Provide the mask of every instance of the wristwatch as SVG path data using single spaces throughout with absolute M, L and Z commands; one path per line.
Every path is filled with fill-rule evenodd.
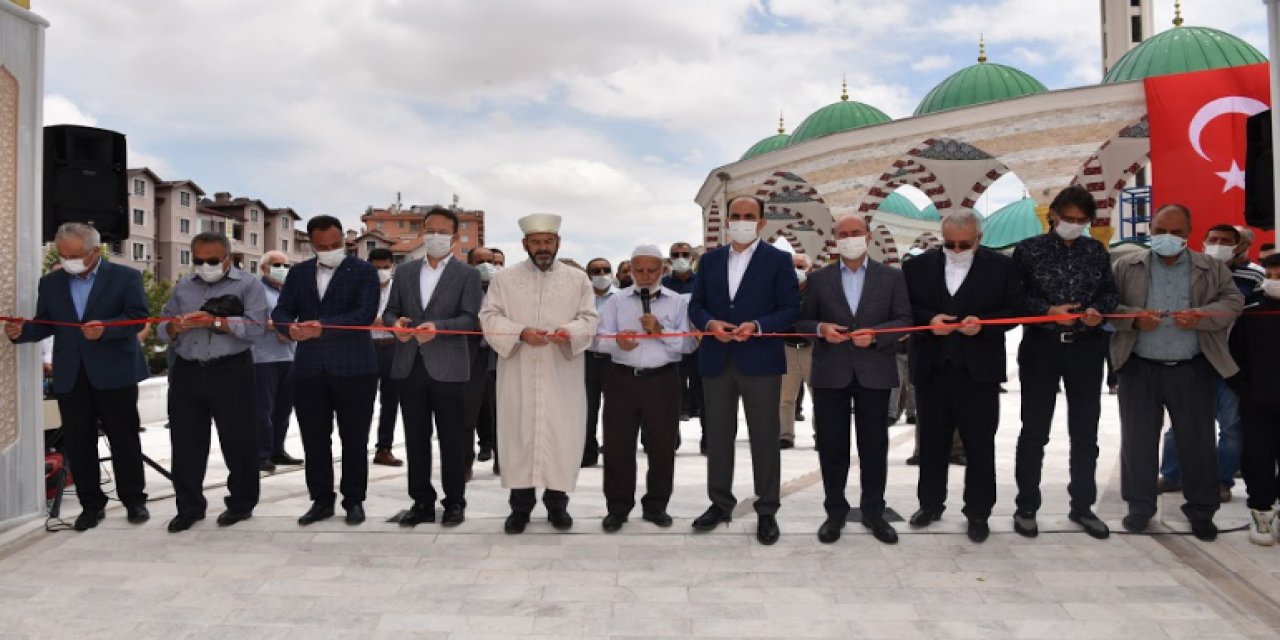
M 224 318 L 215 318 L 213 325 L 215 329 L 222 331 L 226 326 Z

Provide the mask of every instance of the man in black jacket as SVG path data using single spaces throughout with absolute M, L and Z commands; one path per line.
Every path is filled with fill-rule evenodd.
M 982 543 L 989 534 L 988 520 L 996 497 L 994 438 L 999 420 L 999 387 L 1005 380 L 1005 326 L 980 325 L 978 321 L 1019 316 L 1021 304 L 1021 284 L 1011 258 L 979 246 L 982 220 L 971 210 L 959 210 L 946 216 L 942 221 L 943 250 L 933 249 L 903 265 L 915 325 L 933 325 L 932 331 L 915 333 L 909 343 L 912 377 L 916 386 L 921 447 L 918 493 L 921 508 L 910 518 L 910 525 L 921 528 L 940 518 L 945 508 L 949 450 L 954 430 L 959 429 L 967 460 L 964 499 L 970 540 Z
M 1240 368 L 1240 372 L 1227 381 L 1239 395 L 1243 437 L 1242 471 L 1251 516 L 1250 539 L 1253 543 L 1266 546 L 1274 545 L 1278 522 L 1276 518 L 1275 504 L 1280 494 L 1280 477 L 1277 473 L 1277 463 L 1280 459 L 1280 379 L 1280 317 L 1257 314 L 1261 312 L 1280 313 L 1280 255 L 1271 255 L 1261 261 L 1267 275 L 1262 287 L 1263 299 L 1238 319 L 1229 338 L 1231 355 Z

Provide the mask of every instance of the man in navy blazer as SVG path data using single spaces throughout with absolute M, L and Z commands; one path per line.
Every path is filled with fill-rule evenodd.
M 140 272 L 102 260 L 98 230 L 84 224 L 67 223 L 59 227 L 54 240 L 62 266 L 39 280 L 35 320 L 84 323 L 83 328 L 19 322 L 6 322 L 5 333 L 12 342 L 37 342 L 53 335 L 53 389 L 58 401 L 68 462 L 83 511 L 73 525 L 80 532 L 96 526 L 103 517 L 107 499 L 100 487 L 98 444 L 99 423 L 110 444 L 117 495 L 126 507 L 128 522 L 139 523 L 148 520 L 142 453 L 138 434 L 140 421 L 137 409 L 138 383 L 150 376 L 137 337 L 144 324 L 110 327 L 101 326 L 114 321 L 148 318 L 149 313 Z
M 790 255 L 758 240 L 765 225 L 763 201 L 752 196 L 739 196 L 728 203 L 730 245 L 715 249 L 703 255 L 688 307 L 693 328 L 713 334 L 703 340 L 698 354 L 703 383 L 708 465 L 708 494 L 713 504 L 693 524 L 694 529 L 705 532 L 730 519 L 737 502 L 732 491 L 738 404 L 742 400 L 748 425 L 756 496 L 757 538 L 763 544 L 775 544 L 780 534 L 775 516 L 779 503 L 780 479 L 780 426 L 778 409 L 781 377 L 786 371 L 784 346 L 780 338 L 760 338 L 756 334 L 785 332 L 794 324 L 799 312 L 798 283 Z
M 308 221 L 307 230 L 316 258 L 296 264 L 289 273 L 271 316 L 279 332 L 298 342 L 293 368 L 297 392 L 295 408 L 304 445 L 306 481 L 313 505 L 297 522 L 304 526 L 333 516 L 335 500 L 331 438 L 335 416 L 342 445 L 342 474 L 340 487 L 347 524 L 361 524 L 365 518 L 362 504 L 366 496 L 368 472 L 367 445 L 379 373 L 375 350 L 369 331 L 322 328 L 329 326 L 370 326 L 379 308 L 379 283 L 375 267 L 364 261 L 347 255 L 341 221 L 331 216 L 318 216 Z
M 926 526 L 941 517 L 947 496 L 948 456 L 954 433 L 958 429 L 967 460 L 963 512 L 968 520 L 968 536 L 975 542 L 983 542 L 989 535 L 988 519 L 996 498 L 995 454 L 994 437 L 998 426 L 1000 385 L 1006 380 L 1005 335 L 1009 327 L 981 325 L 975 321 L 1017 317 L 1023 308 L 1021 280 L 1010 257 L 979 246 L 982 220 L 972 209 L 950 213 L 942 220 L 943 250 L 933 249 L 903 264 L 915 326 L 932 325 L 933 330 L 914 333 L 909 341 L 910 368 L 916 389 L 920 436 L 919 510 L 909 519 L 912 527 Z

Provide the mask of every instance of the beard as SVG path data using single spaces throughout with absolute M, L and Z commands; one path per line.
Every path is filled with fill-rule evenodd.
M 554 263 L 557 252 L 542 250 L 528 254 L 530 258 L 536 266 L 542 269 L 549 269 Z

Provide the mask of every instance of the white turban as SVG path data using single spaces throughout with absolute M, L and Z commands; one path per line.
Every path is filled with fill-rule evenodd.
M 522 233 L 526 236 L 537 233 L 550 233 L 558 235 L 562 219 L 560 215 L 547 213 L 536 213 L 522 217 L 518 222 Z

